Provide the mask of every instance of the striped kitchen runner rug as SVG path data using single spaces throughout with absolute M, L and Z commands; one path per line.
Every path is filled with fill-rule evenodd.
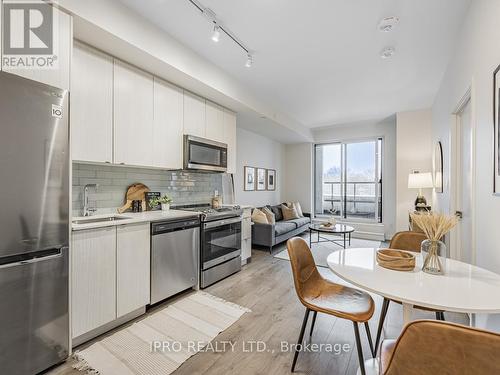
M 73 367 L 88 374 L 111 375 L 167 375 L 176 370 L 182 363 L 205 347 L 220 333 L 232 325 L 244 314 L 250 310 L 204 292 L 198 291 L 174 302 L 170 305 L 110 335 L 82 350 L 74 353 L 76 361 Z

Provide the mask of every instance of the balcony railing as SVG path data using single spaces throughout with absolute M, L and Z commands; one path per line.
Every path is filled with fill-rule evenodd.
M 345 196 L 341 190 L 343 182 L 323 182 L 322 199 L 322 206 L 321 213 L 339 216 L 346 218 L 351 217 L 357 218 L 376 219 L 381 223 L 382 213 L 382 201 L 381 197 L 377 197 L 376 190 L 377 186 L 376 182 L 358 181 L 354 182 L 347 182 Z

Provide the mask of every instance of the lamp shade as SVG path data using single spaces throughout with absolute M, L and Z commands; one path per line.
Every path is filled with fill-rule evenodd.
M 413 188 L 417 189 L 428 188 L 433 188 L 433 182 L 432 175 L 429 171 L 424 173 L 413 173 L 409 174 L 408 181 L 408 188 L 412 189 Z

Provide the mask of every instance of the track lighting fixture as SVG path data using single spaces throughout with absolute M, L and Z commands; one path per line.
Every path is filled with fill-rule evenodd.
M 253 62 L 253 58 L 251 54 L 249 52 L 247 55 L 247 59 L 245 65 L 245 67 L 249 68 L 252 67 Z
M 219 42 L 220 36 L 220 27 L 216 24 L 215 23 L 214 27 L 211 39 L 213 40 L 211 41 L 217 42 L 215 43 Z

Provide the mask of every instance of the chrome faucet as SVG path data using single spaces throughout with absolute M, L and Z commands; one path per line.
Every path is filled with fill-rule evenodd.
M 86 184 L 84 187 L 84 195 L 83 199 L 84 203 L 83 208 L 83 216 L 91 216 L 97 211 L 97 207 L 89 207 L 89 188 L 93 188 L 97 193 L 98 185 L 96 184 Z

